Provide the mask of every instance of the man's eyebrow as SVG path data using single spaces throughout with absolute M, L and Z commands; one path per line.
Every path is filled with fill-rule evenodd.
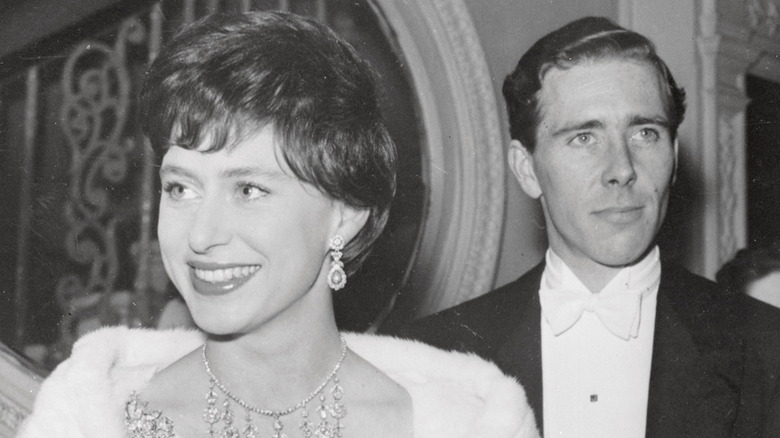
M 589 120 L 579 123 L 575 123 L 563 126 L 552 133 L 552 136 L 559 136 L 568 134 L 573 132 L 604 128 L 604 124 L 598 120 Z M 670 125 L 667 117 L 660 115 L 650 116 L 634 115 L 629 120 L 629 126 L 650 125 L 658 125 L 669 129 Z
M 558 136 L 567 134 L 572 132 L 603 128 L 604 124 L 597 120 L 589 120 L 584 122 L 566 125 L 558 129 L 552 133 L 552 136 Z
M 645 116 L 636 115 L 631 118 L 629 122 L 629 126 L 648 125 L 658 125 L 669 129 L 670 125 L 668 118 L 662 115 L 658 115 L 649 117 Z

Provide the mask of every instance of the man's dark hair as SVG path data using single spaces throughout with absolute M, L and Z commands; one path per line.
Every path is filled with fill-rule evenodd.
M 720 268 L 716 275 L 716 280 L 725 291 L 732 294 L 742 294 L 746 293 L 749 285 L 753 282 L 773 273 L 780 272 L 780 245 L 776 245 L 758 248 L 751 248 L 739 250 L 734 257 Z
M 513 72 L 505 78 L 502 91 L 507 104 L 511 138 L 520 141 L 530 153 L 535 150 L 537 130 L 542 113 L 540 106 L 539 96 L 545 74 L 552 68 L 567 69 L 583 62 L 606 59 L 627 59 L 649 63 L 659 75 L 664 85 L 664 99 L 672 137 L 676 138 L 678 127 L 684 118 L 685 108 L 685 94 L 683 89 L 678 87 L 668 67 L 657 54 L 653 43 L 645 37 L 635 32 L 627 30 L 602 17 L 587 17 L 572 22 L 540 39 L 522 56 Z
M 140 122 L 154 149 L 161 154 L 172 145 L 194 149 L 209 141 L 207 152 L 230 148 L 247 135 L 269 126 L 274 130 L 284 160 L 297 178 L 314 186 L 326 196 L 352 207 L 370 209 L 370 214 L 366 224 L 344 250 L 345 270 L 350 274 L 359 267 L 386 223 L 396 184 L 396 150 L 381 118 L 374 70 L 356 54 L 353 48 L 324 26 L 311 19 L 291 14 L 272 12 L 256 12 L 245 14 L 210 16 L 184 28 L 163 50 L 148 70 L 140 97 Z

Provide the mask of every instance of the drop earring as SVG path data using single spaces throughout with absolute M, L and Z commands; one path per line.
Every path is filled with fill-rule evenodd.
M 330 255 L 332 259 L 330 269 L 327 276 L 327 280 L 329 287 L 335 291 L 342 289 L 346 284 L 347 280 L 347 276 L 343 268 L 344 264 L 341 260 L 342 254 L 341 250 L 344 248 L 345 244 L 343 237 L 339 235 L 336 235 L 331 238 L 329 243 L 330 247 Z

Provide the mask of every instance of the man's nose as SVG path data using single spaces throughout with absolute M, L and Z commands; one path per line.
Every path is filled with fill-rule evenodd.
M 612 142 L 610 147 L 606 152 L 606 167 L 602 176 L 602 183 L 606 186 L 622 186 L 632 184 L 636 179 L 636 173 L 634 165 L 634 158 L 629 145 L 625 140 L 620 139 Z
M 204 198 L 194 215 L 190 228 L 188 238 L 188 242 L 191 249 L 196 253 L 203 254 L 215 247 L 226 244 L 230 241 L 231 235 L 229 225 L 229 207 L 226 201 L 216 196 Z

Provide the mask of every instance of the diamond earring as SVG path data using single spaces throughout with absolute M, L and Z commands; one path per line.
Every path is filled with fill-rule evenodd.
M 331 238 L 329 243 L 330 247 L 330 255 L 332 259 L 330 269 L 327 276 L 327 280 L 329 287 L 335 291 L 342 289 L 346 284 L 347 280 L 347 276 L 343 268 L 344 264 L 341 260 L 342 254 L 341 250 L 344 248 L 345 244 L 343 237 L 339 235 L 336 235 Z

